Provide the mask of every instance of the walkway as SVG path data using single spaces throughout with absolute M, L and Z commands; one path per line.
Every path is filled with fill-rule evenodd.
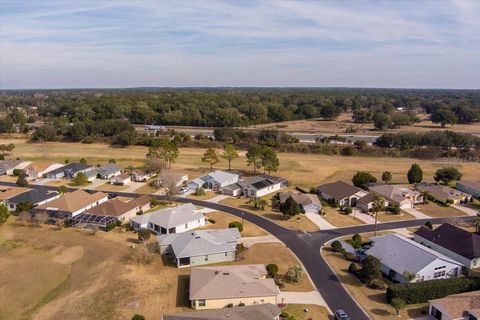
M 470 216 L 477 216 L 480 212 L 477 211 L 473 209 L 466 207 L 462 205 L 452 205 L 452 207 L 465 213 Z
M 318 214 L 306 212 L 305 216 L 320 228 L 320 230 L 329 230 L 337 228 L 337 227 L 333 225 L 328 222 Z
M 329 308 L 326 302 L 323 298 L 318 291 L 302 292 L 297 292 L 281 291 L 277 298 L 278 303 L 293 304 L 307 304 L 323 306 L 329 309 Z
M 240 242 L 247 248 L 248 248 L 255 244 L 263 243 L 267 243 L 280 242 L 280 240 L 272 235 L 269 235 L 265 236 L 245 237 L 241 237 Z
M 414 208 L 404 208 L 406 209 L 401 209 L 412 215 L 417 219 L 428 219 L 433 218 L 427 215 L 426 215 L 418 210 Z

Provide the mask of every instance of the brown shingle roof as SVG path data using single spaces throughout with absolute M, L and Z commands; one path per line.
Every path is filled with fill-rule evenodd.
M 39 209 L 57 208 L 60 211 L 70 212 L 74 212 L 79 210 L 85 207 L 106 197 L 107 195 L 102 192 L 98 192 L 91 194 L 83 190 L 79 189 L 72 192 L 67 193 L 59 198 L 46 203 L 37 207 Z
M 345 182 L 341 181 L 336 181 L 336 182 L 324 184 L 317 187 L 317 190 L 323 193 L 325 193 L 335 198 L 337 201 L 353 195 L 363 190 L 359 188 Z
M 278 307 L 272 304 L 258 304 L 256 305 L 246 306 L 240 307 L 226 308 L 215 310 L 209 310 L 193 312 L 188 312 L 164 316 L 162 320 L 274 320 L 280 315 L 281 311 Z
M 18 187 L 0 186 L 0 201 L 6 200 L 8 199 L 24 192 L 30 191 L 32 189 L 26 188 Z
M 290 196 L 294 201 L 303 206 L 312 204 L 321 207 L 320 201 L 317 195 L 313 194 L 308 194 L 297 192 L 292 191 L 289 191 L 285 192 L 281 192 L 279 195 L 281 204 L 282 203 L 284 203 Z
M 463 293 L 459 294 L 451 295 L 441 299 L 436 299 L 431 301 L 432 304 L 440 304 L 447 313 L 449 318 L 454 319 L 463 319 L 466 311 L 478 316 L 480 312 L 480 291 L 473 291 L 471 292 Z
M 97 215 L 120 216 L 129 211 L 137 207 L 145 205 L 151 201 L 151 197 L 147 195 L 143 195 L 139 197 L 131 200 L 127 202 L 121 200 L 117 198 L 110 200 L 87 210 L 87 213 Z

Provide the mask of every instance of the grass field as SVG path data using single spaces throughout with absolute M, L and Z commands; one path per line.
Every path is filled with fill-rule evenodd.
M 331 156 L 311 154 L 279 153 L 280 165 L 279 171 L 275 174 L 288 179 L 292 185 L 307 188 L 326 182 L 338 180 L 350 181 L 354 173 L 358 170 L 364 170 L 369 171 L 380 180 L 383 171 L 391 171 L 393 175 L 393 183 L 407 183 L 406 174 L 412 163 L 420 164 L 424 172 L 425 181 L 433 181 L 434 172 L 438 169 L 445 166 L 455 166 L 462 172 L 464 177 L 470 179 L 480 179 L 480 163 L 466 162 L 450 160 L 446 161 L 438 160 L 432 161 L 404 158 L 378 158 Z M 92 164 L 103 163 L 114 157 L 121 166 L 144 166 L 144 158 L 147 151 L 146 147 L 136 146 L 125 148 L 113 148 L 103 144 L 86 144 L 76 143 L 73 148 L 71 143 L 65 143 L 51 142 L 43 144 L 33 144 L 20 139 L 0 139 L 0 144 L 7 143 L 14 143 L 16 147 L 11 157 L 18 157 L 30 160 L 49 160 L 63 163 L 66 157 L 72 162 L 84 157 Z M 201 162 L 201 156 L 205 149 L 185 148 L 180 150 L 180 156 L 172 168 L 187 172 L 191 178 L 209 171 L 208 166 Z M 232 169 L 241 170 L 251 174 L 253 169 L 245 164 L 245 152 L 240 152 L 240 157 L 232 162 Z M 222 161 L 215 165 L 215 169 L 226 169 L 228 165 L 227 161 Z M 151 191 L 147 189 L 143 192 Z

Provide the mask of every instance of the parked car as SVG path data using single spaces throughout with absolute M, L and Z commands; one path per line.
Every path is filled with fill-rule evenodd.
M 335 319 L 338 320 L 351 320 L 351 318 L 347 315 L 345 311 L 341 309 L 339 309 L 335 311 Z
M 117 197 L 118 197 L 118 193 L 109 193 L 108 195 L 108 199 L 113 199 Z
M 189 191 L 189 188 L 187 187 L 183 187 L 180 189 L 180 193 L 182 194 L 185 193 Z

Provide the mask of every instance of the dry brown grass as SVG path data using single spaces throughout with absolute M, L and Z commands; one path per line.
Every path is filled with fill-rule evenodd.
M 128 185 L 117 185 L 108 183 L 104 183 L 96 188 L 98 190 L 100 190 L 110 192 L 118 192 L 126 190 L 128 187 Z
M 255 210 L 245 203 L 249 200 L 245 198 L 227 198 L 220 201 L 220 203 L 224 204 L 244 210 L 263 217 L 280 225 L 289 229 L 298 230 L 298 229 L 310 232 L 318 231 L 319 229 L 317 225 L 315 224 L 304 215 L 300 214 L 288 220 L 284 219 L 282 214 L 277 211 L 273 211 L 269 205 L 263 210 Z
M 203 200 L 207 200 L 219 195 L 221 194 L 218 192 L 210 191 L 206 191 L 204 195 L 200 195 L 198 196 L 193 193 L 188 195 L 187 198 L 192 199 Z
M 219 212 L 210 212 L 206 214 L 207 218 L 215 220 L 215 223 L 211 223 L 199 229 L 223 229 L 228 228 L 229 223 L 235 221 L 241 222 L 241 219 L 227 213 Z M 263 236 L 268 234 L 267 232 L 253 224 L 246 221 L 244 221 L 244 227 L 241 233 L 242 237 L 246 237 Z
M 328 312 L 325 307 L 323 307 L 316 305 L 298 305 L 294 304 L 292 305 L 288 305 L 284 311 L 288 313 L 290 316 L 294 316 L 298 320 L 308 320 L 310 319 L 321 320 L 334 319 L 329 317 Z M 309 312 L 305 312 L 306 309 Z
M 378 221 L 383 222 L 388 222 L 402 220 L 415 220 L 416 218 L 412 215 L 402 210 L 400 214 L 395 214 L 388 212 L 384 212 L 378 213 Z
M 6 175 L 2 175 L 1 177 L 0 175 L 0 181 L 7 182 L 16 182 L 18 178 L 18 177 Z
M 430 200 L 428 204 L 422 204 L 416 205 L 417 209 L 423 213 L 429 216 L 439 218 L 449 218 L 449 217 L 453 218 L 466 215 L 465 213 L 452 207 L 441 204 L 438 203 Z
M 344 227 L 364 224 L 364 222 L 357 217 L 354 218 L 353 214 L 349 215 L 341 214 L 338 210 L 328 206 L 324 206 L 323 209 L 326 213 L 326 215 L 322 216 L 326 221 L 335 226 L 340 227 Z
M 400 312 L 400 317 L 397 317 L 393 308 L 385 302 L 385 290 L 378 290 L 369 288 L 363 284 L 354 276 L 348 273 L 348 267 L 350 263 L 337 253 L 333 253 L 328 250 L 323 250 L 322 254 L 326 259 L 331 268 L 333 269 L 340 281 L 357 301 L 368 313 L 374 320 L 397 319 L 409 319 L 421 316 L 421 311 L 426 309 L 428 305 L 411 305 Z

